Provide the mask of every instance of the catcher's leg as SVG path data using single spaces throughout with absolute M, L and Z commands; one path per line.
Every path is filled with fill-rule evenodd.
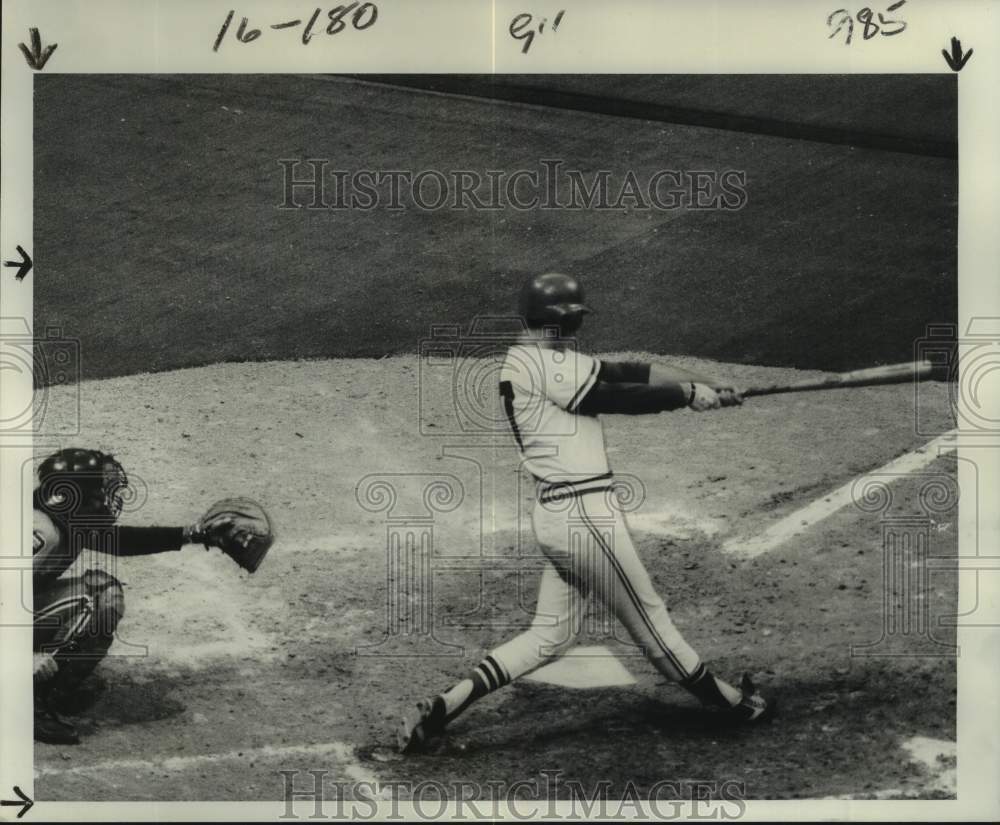
M 113 641 L 115 630 L 124 612 L 124 594 L 120 583 L 112 576 L 102 571 L 88 570 L 82 576 L 57 580 L 51 587 L 35 592 L 34 631 L 35 652 L 52 655 L 58 667 L 56 675 L 35 686 L 36 709 L 48 720 L 54 716 L 51 705 L 58 696 L 64 697 L 75 690 L 105 656 Z M 46 736 L 46 724 L 36 711 L 36 730 L 41 725 L 41 737 Z
M 78 744 L 79 737 L 75 727 L 60 718 L 51 707 L 50 697 L 53 689 L 54 676 L 58 674 L 59 664 L 54 657 L 59 654 L 61 648 L 69 646 L 77 633 L 88 624 L 93 613 L 93 600 L 84 591 L 81 578 L 58 580 L 48 587 L 35 589 L 34 596 L 33 649 L 36 662 L 47 658 L 46 667 L 37 668 L 34 692 L 34 739 L 50 744 Z
M 113 642 L 116 629 L 124 613 L 124 590 L 116 578 L 101 570 L 88 570 L 80 578 L 67 580 L 72 589 L 72 595 L 87 600 L 89 611 L 86 621 L 66 624 L 65 629 L 70 633 L 60 632 L 46 646 L 55 648 L 53 652 L 59 667 L 58 675 L 52 680 L 54 689 L 64 691 L 74 689 L 92 672 L 107 653 Z

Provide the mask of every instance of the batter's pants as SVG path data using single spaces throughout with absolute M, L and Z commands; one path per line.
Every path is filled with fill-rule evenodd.
M 698 655 L 676 629 L 643 564 L 637 554 L 616 497 L 607 477 L 590 483 L 541 487 L 533 513 L 533 531 L 548 562 L 542 572 L 535 617 L 529 629 L 492 651 L 492 656 L 504 666 L 511 680 L 526 674 L 564 653 L 574 642 L 582 626 L 588 598 L 592 596 L 608 607 L 654 666 L 671 680 L 680 681 L 693 676 L 701 663 Z

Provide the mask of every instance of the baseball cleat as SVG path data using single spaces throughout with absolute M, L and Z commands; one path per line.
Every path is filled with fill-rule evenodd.
M 439 697 L 417 701 L 416 707 L 405 714 L 397 729 L 397 745 L 400 753 L 411 753 L 421 750 L 431 739 L 440 735 L 443 731 L 446 723 L 443 700 Z
M 767 720 L 773 713 L 774 705 L 765 700 L 750 678 L 748 674 L 744 673 L 740 686 L 742 694 L 741 701 L 730 709 L 729 713 L 738 720 L 742 722 L 753 723 Z

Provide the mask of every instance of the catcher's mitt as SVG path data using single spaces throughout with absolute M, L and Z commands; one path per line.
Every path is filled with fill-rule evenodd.
M 258 568 L 272 545 L 275 535 L 270 519 L 261 506 L 247 498 L 230 498 L 217 501 L 190 529 L 190 541 L 204 543 L 206 549 L 215 545 L 232 558 L 243 568 L 252 573 Z

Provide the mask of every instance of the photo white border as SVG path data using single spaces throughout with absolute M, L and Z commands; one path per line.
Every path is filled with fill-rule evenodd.
M 266 30 L 253 44 L 240 45 L 231 38 L 215 53 L 211 47 L 229 8 L 260 23 L 279 22 L 290 15 L 307 17 L 317 3 L 251 0 L 186 0 L 161 3 L 112 0 L 5 0 L 2 8 L 0 257 L 11 261 L 19 244 L 32 254 L 33 75 L 18 47 L 36 27 L 44 45 L 58 44 L 43 73 L 665 73 L 948 73 L 942 53 L 954 35 L 976 52 L 959 75 L 959 333 L 974 316 L 1000 318 L 1000 175 L 996 154 L 1000 141 L 1000 114 L 995 83 L 1000 74 L 1000 7 L 986 0 L 911 0 L 895 15 L 908 22 L 904 34 L 844 44 L 841 38 L 829 39 L 826 18 L 836 8 L 866 5 L 811 0 L 684 2 L 570 0 L 521 2 L 482 0 L 379 0 L 379 22 L 364 33 L 317 37 L 306 47 L 289 33 Z M 979 618 L 992 628 L 959 628 L 958 801 L 749 801 L 744 819 L 933 819 L 938 821 L 1000 818 L 998 753 L 1000 661 L 997 573 L 980 575 Z M 33 797 L 31 717 L 30 629 L 9 627 L 22 619 L 16 557 L 31 545 L 22 469 L 31 458 L 31 439 L 0 438 L 0 730 L 0 798 L 11 799 L 14 784 Z M 274 819 L 284 811 L 282 802 L 41 803 L 22 820 L 157 819 Z M 31 319 L 34 280 L 46 277 L 44 260 L 37 261 L 25 281 L 15 282 L 12 268 L 0 269 L 0 317 Z M 551 16 L 566 8 L 558 35 L 538 37 L 526 55 L 506 31 L 510 20 L 521 11 Z M 1000 449 L 968 451 L 960 435 L 959 455 L 976 461 L 985 501 L 998 500 Z M 30 403 L 31 381 L 25 374 L 2 374 L 0 421 Z M 979 547 L 995 550 L 1000 545 L 996 511 L 979 523 Z M 960 513 L 962 545 L 968 546 L 978 526 L 965 518 L 968 508 Z M 960 487 L 972 484 L 968 461 L 961 461 Z M 985 406 L 1000 411 L 995 379 Z M 3 807 L 0 818 L 13 820 L 18 808 Z M 989 444 L 1000 448 L 1000 435 Z

